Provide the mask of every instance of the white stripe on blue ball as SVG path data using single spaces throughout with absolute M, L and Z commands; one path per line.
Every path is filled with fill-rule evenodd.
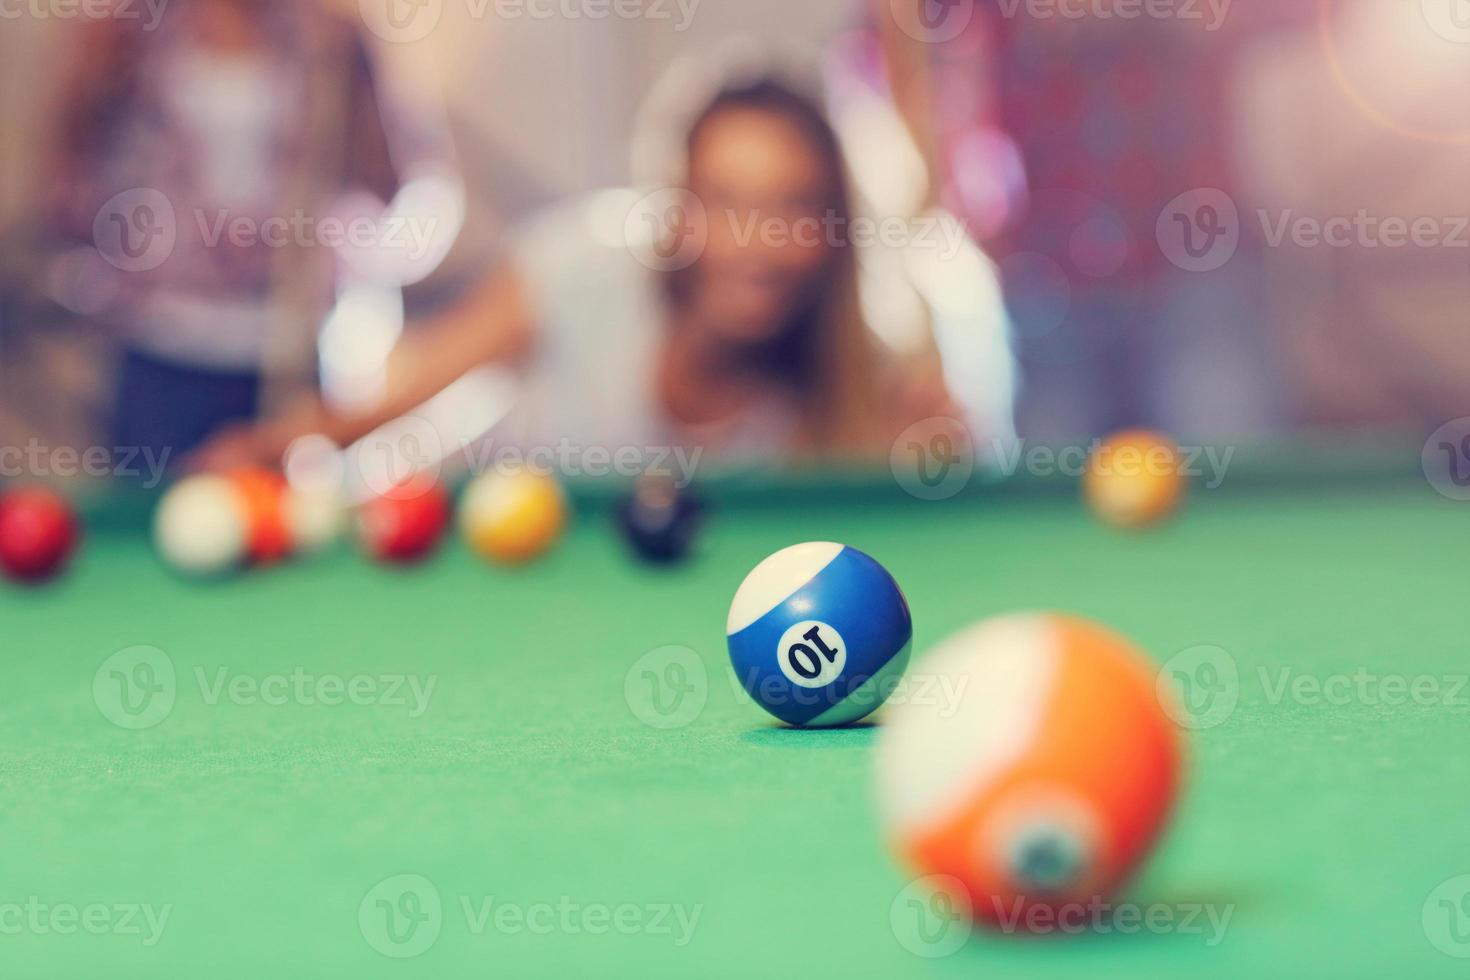
M 788 547 L 766 558 L 750 572 L 737 591 L 731 606 L 727 622 L 727 636 L 733 636 L 772 610 L 813 578 L 842 552 L 844 545 L 827 542 L 813 542 Z
M 909 660 L 912 626 L 907 603 L 892 576 L 874 559 L 855 549 L 827 541 L 795 545 L 768 557 L 750 573 L 735 594 L 727 622 L 727 636 L 733 669 L 749 694 L 771 714 L 792 725 L 818 727 L 850 724 L 868 715 L 891 695 Z

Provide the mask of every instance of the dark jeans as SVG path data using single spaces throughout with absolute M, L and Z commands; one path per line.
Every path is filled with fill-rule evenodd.
M 225 425 L 254 418 L 258 409 L 261 381 L 259 374 L 216 371 L 173 363 L 131 350 L 123 356 L 116 392 L 113 417 L 114 446 L 150 450 L 157 455 L 167 452 L 171 464 L 201 444 L 207 437 Z

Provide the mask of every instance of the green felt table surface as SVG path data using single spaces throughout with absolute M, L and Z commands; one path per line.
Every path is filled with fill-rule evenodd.
M 1470 871 L 1470 693 L 1456 687 L 1470 667 L 1465 625 L 1467 511 L 1410 476 L 1243 480 L 1195 497 L 1181 519 L 1151 535 L 1123 535 L 1095 524 L 1068 488 L 966 493 L 946 503 L 919 503 L 883 481 L 809 479 L 721 500 L 697 560 L 672 573 L 631 564 L 594 500 L 552 556 L 519 572 L 486 568 L 455 542 L 423 569 L 374 567 L 348 550 L 215 585 L 181 582 L 159 567 L 129 509 L 100 511 L 72 574 L 44 590 L 0 588 L 0 975 L 6 978 L 339 977 L 1015 977 L 1457 977 L 1469 970 L 1470 924 L 1456 877 Z M 947 633 L 989 614 L 1045 607 L 1091 616 L 1132 636 L 1160 662 L 1200 644 L 1222 647 L 1238 670 L 1238 704 L 1222 720 L 1192 733 L 1188 785 L 1167 838 L 1125 899 L 1176 916 L 1174 927 L 1041 938 L 977 934 L 956 949 L 913 947 L 907 875 L 886 849 L 873 805 L 872 752 L 880 727 L 814 733 L 780 728 L 735 691 L 723 643 L 727 603 L 745 572 L 773 549 L 809 539 L 843 540 L 880 558 L 903 584 L 915 615 L 917 656 Z M 649 725 L 639 658 L 669 645 L 691 649 L 706 669 L 702 711 L 678 728 Z M 147 680 L 113 655 L 143 646 L 150 666 L 172 668 L 176 684 L 161 716 L 119 716 L 112 670 Z M 1399 698 L 1332 679 L 1370 677 L 1436 684 L 1433 698 Z M 1220 922 L 1181 921 L 1196 906 Z

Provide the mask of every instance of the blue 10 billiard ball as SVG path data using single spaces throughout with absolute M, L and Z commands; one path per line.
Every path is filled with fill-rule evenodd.
M 794 726 L 829 727 L 850 724 L 870 714 L 891 695 L 909 660 L 912 632 L 910 610 L 898 585 L 885 568 L 865 553 L 839 544 L 818 542 L 791 546 L 765 559 L 747 576 L 734 597 L 727 622 L 728 647 L 736 676 L 754 700 L 778 719 Z

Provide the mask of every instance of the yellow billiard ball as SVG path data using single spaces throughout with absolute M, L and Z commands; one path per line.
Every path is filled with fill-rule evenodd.
M 1145 430 L 1130 430 L 1115 434 L 1099 445 L 1090 458 L 1083 480 L 1084 496 L 1092 511 L 1107 524 L 1128 529 L 1142 529 L 1160 523 L 1177 511 L 1184 499 L 1187 488 L 1184 460 L 1177 444 L 1164 434 Z
M 481 557 L 498 564 L 522 564 L 536 559 L 552 548 L 566 528 L 568 513 L 566 498 L 561 486 L 553 477 L 526 470 L 487 473 L 477 478 L 468 486 L 460 505 L 460 529 L 467 543 Z

